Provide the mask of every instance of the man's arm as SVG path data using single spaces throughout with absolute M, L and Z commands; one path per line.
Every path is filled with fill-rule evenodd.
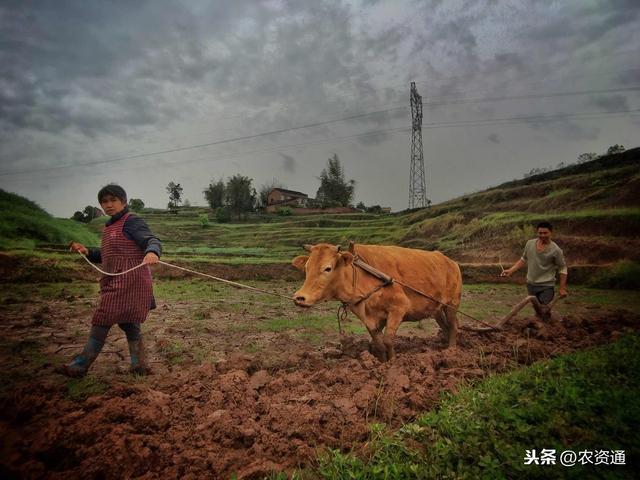
M 568 277 L 567 273 L 560 273 L 559 276 L 560 277 L 559 294 L 562 298 L 568 295 L 568 292 L 566 287 L 567 283 L 567 277 Z
M 525 259 L 521 258 L 510 268 L 505 270 L 501 273 L 501 276 L 505 277 L 509 277 L 510 276 L 521 268 L 526 265 Z

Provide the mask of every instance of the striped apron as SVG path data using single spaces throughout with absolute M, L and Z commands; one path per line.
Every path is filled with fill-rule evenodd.
M 121 276 L 104 276 L 100 281 L 100 303 L 92 318 L 92 325 L 108 326 L 118 323 L 140 323 L 144 322 L 148 314 L 153 299 L 151 271 L 148 265 Z M 119 273 L 142 263 L 145 254 L 134 241 L 126 238 L 123 231 L 125 223 L 130 214 L 128 213 L 114 223 L 104 228 L 102 239 L 101 250 L 102 264 L 105 271 L 112 273 Z

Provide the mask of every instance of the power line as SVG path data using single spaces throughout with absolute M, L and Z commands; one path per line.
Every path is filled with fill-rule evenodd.
M 385 113 L 405 108 L 407 107 L 398 107 L 372 112 L 359 114 L 341 118 L 281 129 L 250 135 L 242 136 L 195 145 L 174 148 L 158 151 L 130 155 L 109 159 L 86 162 L 82 164 L 70 164 L 53 167 L 49 167 L 38 169 L 31 169 L 27 171 L 15 172 L 1 172 L 0 176 L 11 175 L 25 173 L 31 173 L 83 166 L 89 166 L 115 162 L 158 155 L 179 152 L 211 146 L 248 140 L 293 131 L 349 120 L 360 118 L 372 115 Z
M 81 164 L 71 164 L 12 172 L 0 172 L 0 176 L 42 172 L 75 167 L 97 165 L 164 154 L 173 153 L 223 144 L 249 140 L 287 132 L 327 125 L 333 123 L 361 118 L 405 109 L 406 105 L 374 111 L 356 114 L 345 117 L 291 127 L 250 135 L 235 137 L 206 143 L 166 149 L 158 151 L 127 155 L 110 159 L 98 160 Z M 496 97 L 485 97 L 454 99 L 438 102 L 426 102 L 425 105 L 436 105 L 478 103 L 489 101 L 497 101 L 519 99 L 548 98 L 593 94 L 639 91 L 640 86 L 614 88 L 558 92 L 543 94 L 531 94 Z
M 592 119 L 623 115 L 632 115 L 640 113 L 640 109 L 629 110 L 590 112 L 568 114 L 523 116 L 450 122 L 434 122 L 421 125 L 425 129 L 503 125 L 519 124 L 535 121 L 557 121 L 570 118 Z M 160 166 L 189 163 L 205 160 L 210 161 L 269 152 L 292 148 L 301 148 L 332 143 L 338 143 L 355 138 L 372 136 L 389 135 L 410 131 L 409 127 L 398 127 L 337 137 L 315 141 L 281 145 L 258 149 L 215 156 L 207 156 L 202 158 L 182 160 L 166 163 Z M 57 170 L 64 167 L 51 167 L 47 168 L 37 169 L 28 171 L 11 173 L 2 173 L 0 176 L 27 174 L 43 171 Z M 81 164 L 73 167 L 92 166 L 89 164 Z M 139 168 L 148 168 L 146 165 Z M 127 171 L 132 169 L 128 167 Z
M 576 91 L 555 92 L 546 94 L 528 94 L 504 96 L 492 97 L 473 97 L 469 98 L 441 97 L 442 100 L 435 99 L 428 102 L 423 102 L 423 105 L 432 106 L 467 104 L 523 99 L 548 98 L 594 94 L 601 94 L 627 92 L 631 92 L 640 90 L 640 86 L 633 86 L 629 87 L 622 87 L 602 89 L 596 89 Z M 391 111 L 392 108 L 402 109 L 406 106 L 404 102 L 402 103 L 394 103 L 386 104 L 390 107 L 387 111 Z M 204 132 L 194 135 L 190 135 L 185 138 L 193 138 L 211 134 L 211 132 Z M 221 131 L 229 131 L 234 129 L 231 127 Z M 345 112 L 345 108 L 339 112 L 335 112 L 336 114 Z M 370 114 L 380 113 L 379 110 Z M 342 121 L 342 119 L 337 119 L 334 121 Z M 217 133 L 222 132 L 217 129 Z M 368 114 L 362 113 L 363 116 Z

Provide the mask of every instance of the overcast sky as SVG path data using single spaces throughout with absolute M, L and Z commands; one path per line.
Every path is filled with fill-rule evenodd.
M 486 1 L 239 1 L 1 1 L 0 12 L 0 187 L 32 199 L 54 215 L 67 217 L 88 204 L 97 205 L 96 192 L 109 181 L 121 184 L 132 198 L 141 198 L 150 207 L 167 207 L 166 183 L 180 182 L 190 203 L 205 205 L 202 190 L 212 181 L 239 173 L 253 178 L 256 189 L 275 178 L 288 188 L 316 196 L 319 175 L 332 153 L 338 153 L 348 178 L 357 180 L 355 201 L 392 207 L 394 211 L 407 208 L 411 141 L 408 85 L 414 80 L 424 101 L 423 136 L 428 198 L 436 203 L 522 176 L 531 169 L 570 162 L 583 152 L 603 152 L 610 145 L 638 146 L 640 123 L 640 101 L 640 3 L 636 0 Z

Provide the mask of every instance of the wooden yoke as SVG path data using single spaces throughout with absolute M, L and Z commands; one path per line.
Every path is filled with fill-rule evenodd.
M 354 265 L 358 267 L 367 272 L 373 276 L 383 281 L 385 285 L 393 283 L 393 278 L 384 273 L 372 266 L 366 263 L 356 256 L 353 261 Z

